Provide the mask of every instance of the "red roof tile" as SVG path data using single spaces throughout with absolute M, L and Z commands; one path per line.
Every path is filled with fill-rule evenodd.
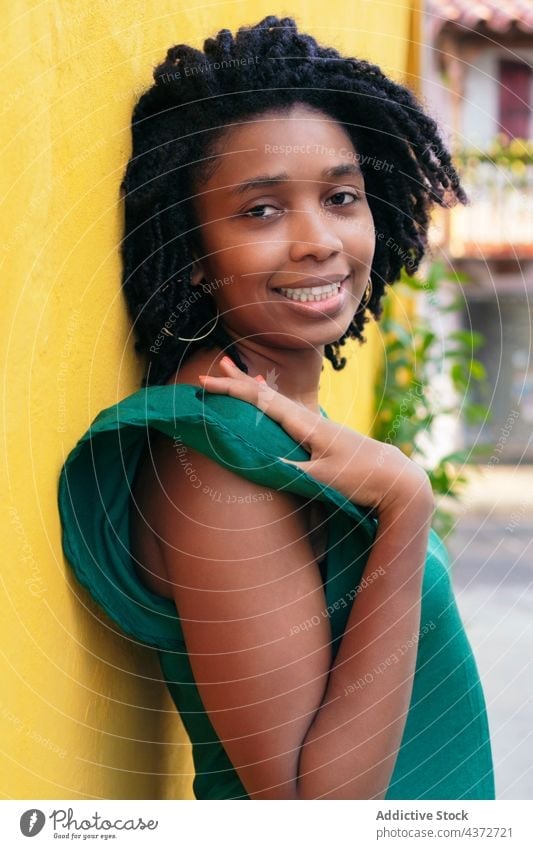
M 483 0 L 479 3 L 474 0 L 426 0 L 426 12 L 431 23 L 434 37 L 447 24 L 457 25 L 462 29 L 470 29 L 483 28 L 493 32 L 505 33 L 512 28 L 528 33 L 533 32 L 533 0 Z

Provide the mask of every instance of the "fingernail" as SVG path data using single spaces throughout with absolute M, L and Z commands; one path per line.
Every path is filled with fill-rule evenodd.
M 236 366 L 236 365 L 233 361 L 229 356 L 225 356 L 221 358 L 221 362 L 223 362 L 227 364 L 227 365 Z
M 257 375 L 254 379 L 259 382 L 261 382 L 266 383 L 266 382 L 265 378 L 261 375 Z

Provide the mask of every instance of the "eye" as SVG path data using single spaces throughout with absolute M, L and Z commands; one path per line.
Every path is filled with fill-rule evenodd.
M 345 196 L 352 196 L 357 202 L 360 198 L 359 195 L 353 192 L 346 191 L 340 191 L 335 193 L 334 195 L 330 196 L 329 201 L 333 198 Z M 334 206 L 345 206 L 350 204 L 340 203 L 342 204 L 334 204 Z
M 258 205 L 243 213 L 244 217 L 266 218 L 276 217 L 272 215 L 265 216 L 254 214 L 256 210 L 260 210 L 269 208 L 275 210 L 275 214 L 279 212 L 276 208 L 271 205 L 265 204 L 262 205 Z

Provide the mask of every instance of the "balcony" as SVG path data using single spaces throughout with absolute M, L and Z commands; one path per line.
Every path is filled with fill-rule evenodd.
M 454 258 L 470 258 L 490 260 L 503 259 L 533 259 L 533 142 L 515 140 L 508 145 L 496 147 L 485 153 L 464 152 L 455 158 L 455 164 L 462 176 L 462 182 L 471 204 L 466 207 L 459 204 L 448 213 L 439 242 Z

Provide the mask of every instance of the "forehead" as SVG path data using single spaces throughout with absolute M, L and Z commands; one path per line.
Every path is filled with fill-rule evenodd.
M 273 183 L 268 177 L 279 177 L 278 183 L 287 180 L 335 180 L 345 176 L 362 177 L 358 153 L 346 129 L 330 115 L 306 106 L 296 105 L 284 113 L 270 111 L 249 117 L 228 128 L 219 139 L 212 154 L 213 169 L 203 188 L 223 188 L 228 197 L 245 193 L 248 188 L 253 189 L 257 178 L 264 182 Z
M 271 143 L 282 142 L 285 134 L 289 133 L 294 137 L 299 134 L 304 137 L 308 132 L 337 140 L 349 141 L 349 137 L 344 127 L 334 116 L 305 104 L 294 104 L 282 109 L 268 109 L 257 114 L 246 117 L 228 127 L 225 133 L 226 142 L 236 141 L 245 138 L 263 138 Z

